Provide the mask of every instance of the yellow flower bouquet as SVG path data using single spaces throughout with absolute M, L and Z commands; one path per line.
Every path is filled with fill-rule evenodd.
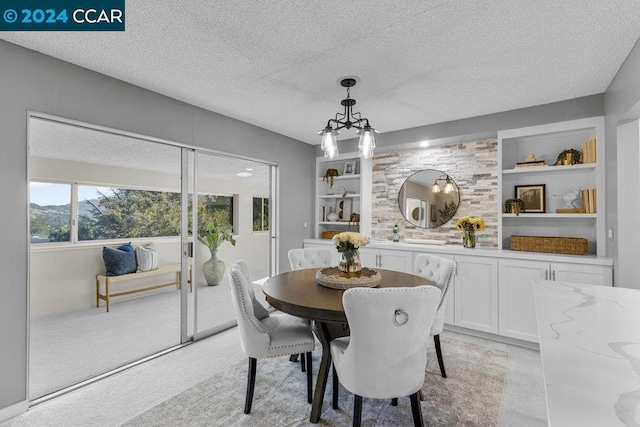
M 472 216 L 465 216 L 458 219 L 456 223 L 456 228 L 464 232 L 463 239 L 463 243 L 464 247 L 472 248 L 476 246 L 476 241 L 475 232 L 485 230 L 485 222 L 483 218 Z

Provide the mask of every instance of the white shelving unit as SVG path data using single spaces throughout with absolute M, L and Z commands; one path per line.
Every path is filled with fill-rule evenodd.
M 604 124 L 604 117 L 590 118 L 510 130 L 498 131 L 498 176 L 500 200 L 498 200 L 500 213 L 504 211 L 503 204 L 504 200 L 515 197 L 515 186 L 545 184 L 545 213 L 500 214 L 498 222 L 499 249 L 510 250 L 510 236 L 515 235 L 574 237 L 583 237 L 589 241 L 589 253 L 601 256 L 605 256 L 605 223 Z M 556 214 L 556 209 L 564 207 L 564 203 L 560 197 L 578 187 L 582 189 L 595 188 L 597 193 L 596 214 Z M 582 142 L 594 137 L 597 141 L 596 163 L 557 166 L 553 166 L 559 153 L 564 150 L 572 148 L 582 151 Z M 524 161 L 529 153 L 533 153 L 538 160 L 546 160 L 549 166 L 513 169 L 516 163 Z M 581 207 L 581 199 L 576 206 Z
M 370 210 L 371 200 L 371 161 L 360 159 L 357 153 L 341 154 L 339 159 L 331 160 L 319 156 L 316 160 L 316 191 L 315 238 L 322 238 L 322 231 L 358 231 L 369 236 L 371 225 L 371 214 Z M 336 169 L 340 175 L 333 178 L 333 186 L 323 178 L 328 169 Z M 353 174 L 344 174 L 345 163 L 356 161 L 356 167 Z M 330 221 L 327 217 L 332 212 L 339 214 L 342 209 L 342 218 L 336 221 Z M 360 215 L 360 223 L 349 223 L 351 213 L 356 213 Z

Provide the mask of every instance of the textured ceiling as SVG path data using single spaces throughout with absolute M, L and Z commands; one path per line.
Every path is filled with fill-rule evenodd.
M 181 167 L 180 151 L 178 147 L 158 143 L 147 140 L 34 118 L 29 121 L 29 147 L 31 156 L 126 168 L 140 170 L 168 173 L 179 175 Z M 252 161 L 225 156 L 204 154 L 198 156 L 198 176 L 227 181 L 231 181 L 262 186 L 269 183 L 269 166 Z M 247 171 L 247 167 L 251 169 L 252 177 L 239 177 L 234 174 Z
M 214 1 L 137 0 L 126 3 L 126 32 L 118 33 L 4 32 L 0 38 L 169 96 L 313 144 L 320 142 L 317 133 L 338 110 L 346 91 L 336 83 L 344 75 L 354 75 L 362 79 L 350 94 L 359 102 L 356 107 L 381 133 L 385 132 L 563 100 L 604 92 L 640 35 L 640 0 L 507 0 L 461 1 L 457 0 L 371 1 L 318 0 L 312 1 Z M 355 137 L 353 130 L 342 132 L 341 138 Z

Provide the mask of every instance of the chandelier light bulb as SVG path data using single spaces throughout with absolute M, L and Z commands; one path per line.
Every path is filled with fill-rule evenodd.
M 434 193 L 438 193 L 442 190 L 441 189 L 440 185 L 436 182 L 432 185 L 432 192 Z

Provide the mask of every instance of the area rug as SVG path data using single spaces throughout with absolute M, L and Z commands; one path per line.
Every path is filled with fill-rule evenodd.
M 127 422 L 124 426 L 293 426 L 312 425 L 309 420 L 311 406 L 306 402 L 306 376 L 301 371 L 298 363 L 289 362 L 287 357 L 258 360 L 255 392 L 251 415 L 244 415 L 243 410 L 247 373 L 247 361 L 242 361 L 156 406 Z M 505 352 L 478 345 L 441 337 L 442 347 L 448 378 L 441 377 L 435 353 L 431 345 L 428 354 L 428 359 L 423 390 L 424 400 L 421 404 L 425 425 L 434 426 L 496 426 L 499 422 L 501 405 L 509 355 Z M 413 425 L 409 398 L 399 398 L 398 406 L 392 407 L 389 400 L 363 399 L 362 426 L 406 426 Z M 332 378 L 330 374 L 319 426 L 349 426 L 352 422 L 353 396 L 340 386 L 339 410 L 331 409 Z M 314 372 L 319 366 L 320 350 L 314 353 Z

